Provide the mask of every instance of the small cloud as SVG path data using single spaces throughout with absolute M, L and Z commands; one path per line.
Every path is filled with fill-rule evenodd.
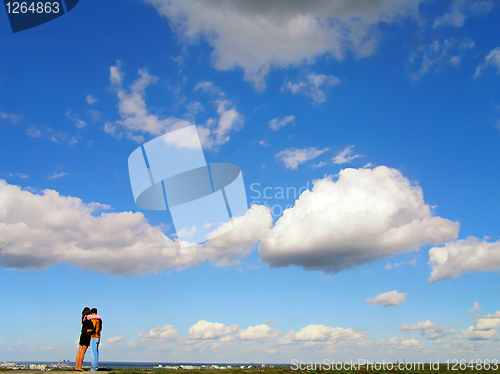
M 460 64 L 461 60 L 461 56 L 454 56 L 450 58 L 450 63 L 454 66 L 458 66 Z
M 317 164 L 315 164 L 311 167 L 316 168 L 320 168 L 326 165 L 327 165 L 327 163 L 322 161 Z
M 475 44 L 473 41 L 468 39 L 461 40 L 451 37 L 442 41 L 437 39 L 428 45 L 422 46 L 410 56 L 410 62 L 413 64 L 419 64 L 420 68 L 414 73 L 412 73 L 411 78 L 414 81 L 418 81 L 426 75 L 432 72 L 439 72 L 448 66 L 455 67 L 459 66 L 461 60 L 461 56 L 471 50 Z
M 193 236 L 197 231 L 197 230 L 195 226 L 194 226 L 190 229 L 184 228 L 178 231 L 177 235 L 181 237 L 185 237 L 188 238 Z
M 189 113 L 189 115 L 193 116 L 193 117 L 197 115 L 197 114 L 201 112 L 205 112 L 205 110 L 203 106 L 200 102 L 196 101 L 186 104 L 185 106 Z
M 295 116 L 294 115 L 290 115 L 281 119 L 279 118 L 275 118 L 269 121 L 268 125 L 273 131 L 277 131 L 282 128 L 291 123 L 295 120 Z
M 101 112 L 97 110 L 86 110 L 87 115 L 95 122 L 100 121 L 102 117 L 102 112 Z
M 33 127 L 29 127 L 26 131 L 26 134 L 32 138 L 38 138 L 42 136 L 42 134 L 41 130 L 37 129 Z
M 354 152 L 353 151 L 354 145 L 350 145 L 338 153 L 337 154 L 333 160 L 335 164 L 342 164 L 349 163 L 353 160 L 360 157 L 364 157 L 363 155 L 357 154 L 353 154 Z
M 387 269 L 398 268 L 401 266 L 406 265 L 410 265 L 415 266 L 416 264 L 416 258 L 412 258 L 414 259 L 410 261 L 401 262 L 397 263 L 393 263 L 392 266 L 389 262 L 384 269 L 387 270 Z
M 309 147 L 301 149 L 291 148 L 286 150 L 282 151 L 275 155 L 277 159 L 282 161 L 287 169 L 297 169 L 299 164 L 300 164 L 317 157 L 329 150 L 329 148 L 319 149 L 315 147 Z
M 377 295 L 374 299 L 367 299 L 366 302 L 368 303 L 381 305 L 385 307 L 390 306 L 396 306 L 405 301 L 406 297 L 407 297 L 407 293 L 398 293 L 396 290 L 388 292 Z
M 194 90 L 195 92 L 200 90 L 211 95 L 214 95 L 222 97 L 224 96 L 224 92 L 217 86 L 212 82 L 210 81 L 202 81 L 195 85 Z
M 65 142 L 71 146 L 72 146 L 78 143 L 79 137 L 75 137 L 75 136 L 70 137 L 68 133 L 64 132 L 60 132 L 47 127 L 45 130 L 45 134 L 52 142 L 59 143 L 59 141 Z
M 208 228 L 212 226 L 212 223 L 205 223 L 204 228 L 204 229 Z
M 106 342 L 107 343 L 118 343 L 124 341 L 122 340 L 126 340 L 123 337 L 119 336 L 116 337 L 108 338 Z
M 478 77 L 487 66 L 494 66 L 498 68 L 500 73 L 500 47 L 497 47 L 489 52 L 489 53 L 485 58 L 485 60 L 483 64 L 477 67 L 475 73 L 473 77 L 475 78 Z
M 10 120 L 11 122 L 16 123 L 18 122 L 21 117 L 22 119 L 22 115 L 18 115 L 2 112 L 0 110 L 0 119 Z
M 55 173 L 47 179 L 52 180 L 53 180 L 64 176 L 69 174 L 70 173 L 63 172 L 59 173 L 55 172 Z
M 467 311 L 469 312 L 467 313 L 471 313 L 481 308 L 478 302 L 474 302 L 473 305 L 473 307 Z
M 180 65 L 182 65 L 184 61 L 184 59 L 182 55 L 180 55 L 176 57 L 170 57 L 171 60 Z
M 306 80 L 300 81 L 298 83 L 286 82 L 281 89 L 281 93 L 286 90 L 290 91 L 293 95 L 300 94 L 311 97 L 313 99 L 313 103 L 318 104 L 327 101 L 326 91 L 331 87 L 340 83 L 340 80 L 336 77 L 332 75 L 325 75 L 312 72 L 306 76 Z
M 269 320 L 269 319 L 264 322 L 266 325 L 272 324 L 276 324 L 276 321 L 274 320 Z
M 162 327 L 157 327 L 150 330 L 149 332 L 145 333 L 141 333 L 136 336 L 143 339 L 153 339 L 168 340 L 172 340 L 176 339 L 179 335 L 175 328 L 171 325 L 166 325 Z
M 88 125 L 86 123 L 86 122 L 79 118 L 79 116 L 74 113 L 73 112 L 70 107 L 68 109 L 65 114 L 67 118 L 68 118 L 73 121 L 73 122 L 78 129 L 81 129 Z
M 89 105 L 90 105 L 94 104 L 98 102 L 98 100 L 91 95 L 89 95 L 91 94 L 87 95 L 86 100 Z
M 264 140 L 262 140 L 257 143 L 262 146 L 266 146 L 266 147 L 270 145 Z
M 433 25 L 433 29 L 434 28 L 440 27 L 448 25 L 456 27 L 460 27 L 463 26 L 465 19 L 465 15 L 458 10 L 454 10 L 453 12 L 445 14 L 442 16 L 437 18 Z
M 7 176 L 12 177 L 18 177 L 24 179 L 28 178 L 28 176 L 26 174 L 22 173 L 8 173 Z

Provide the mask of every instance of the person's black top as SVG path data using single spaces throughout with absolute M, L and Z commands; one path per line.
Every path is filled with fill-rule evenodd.
M 82 327 L 81 332 L 79 345 L 82 346 L 90 346 L 91 338 L 91 334 L 87 333 L 87 330 L 93 329 L 93 325 L 91 321 L 85 318 L 87 316 L 83 316 L 85 317 L 82 317 Z

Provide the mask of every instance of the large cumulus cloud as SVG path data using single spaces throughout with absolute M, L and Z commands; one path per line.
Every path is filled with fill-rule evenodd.
M 261 259 L 272 267 L 295 265 L 310 270 L 336 272 L 397 254 L 415 251 L 427 244 L 438 245 L 458 236 L 458 224 L 432 214 L 430 208 L 424 201 L 421 188 L 412 184 L 397 170 L 382 166 L 373 169 L 345 169 L 340 172 L 338 180 L 328 177 L 315 181 L 313 189 L 302 193 L 292 208 L 286 210 L 273 227 L 269 208 L 259 205 L 252 205 L 243 223 L 236 228 L 201 245 L 194 245 L 181 249 L 178 243 L 165 235 L 160 227 L 151 226 L 141 212 L 109 212 L 109 207 L 98 203 L 85 203 L 75 197 L 62 196 L 54 190 L 46 190 L 39 193 L 0 181 L 0 265 L 9 268 L 45 268 L 57 263 L 66 263 L 111 274 L 141 274 L 161 271 L 167 268 L 185 268 L 209 261 L 218 266 L 230 265 L 243 261 L 260 240 L 259 252 Z
M 93 269 L 110 274 L 140 274 L 160 271 L 166 268 L 180 268 L 198 265 L 208 260 L 218 265 L 223 265 L 235 263 L 246 257 L 271 224 L 271 216 L 266 207 L 254 206 L 248 213 L 248 218 L 240 226 L 223 236 L 215 238 L 202 245 L 196 245 L 181 249 L 179 243 L 173 241 L 162 232 L 161 227 L 150 225 L 141 212 L 105 212 L 110 207 L 97 203 L 88 204 L 75 197 L 62 196 L 54 190 L 45 190 L 40 193 L 35 193 L 7 183 L 0 179 L 0 265 L 9 268 L 25 268 L 30 269 L 45 268 L 57 263 L 68 263 L 88 269 Z
M 189 1 L 181 0 L 143 0 L 154 6 L 160 14 L 166 17 L 181 40 L 189 42 L 196 42 L 204 38 L 213 48 L 212 57 L 215 67 L 220 70 L 243 68 L 245 80 L 252 82 L 257 89 L 265 88 L 265 77 L 272 68 L 281 68 L 306 62 L 310 63 L 320 56 L 327 55 L 339 60 L 343 59 L 347 51 L 354 52 L 357 57 L 369 56 L 375 51 L 379 24 L 393 22 L 404 17 L 413 16 L 418 13 L 418 6 L 422 0 L 383 0 L 379 1 L 363 0 L 343 0 L 335 1 L 325 0 L 311 1 L 293 0 L 284 2 L 278 1 L 256 0 Z
M 259 248 L 261 259 L 272 267 L 279 267 L 294 265 L 310 270 L 321 270 L 327 272 L 335 272 L 355 266 L 373 262 L 381 258 L 414 251 L 427 244 L 437 244 L 457 237 L 459 228 L 458 223 L 432 215 L 430 207 L 424 202 L 422 189 L 413 184 L 398 171 L 384 166 L 380 166 L 374 169 L 345 169 L 340 172 L 337 182 L 330 177 L 315 181 L 313 190 L 303 192 L 293 207 L 285 210 L 270 232 L 269 236 L 263 239 Z

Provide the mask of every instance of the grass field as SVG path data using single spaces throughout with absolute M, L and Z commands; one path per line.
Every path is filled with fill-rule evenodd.
M 250 369 L 244 369 L 234 368 L 222 370 L 224 374 L 294 374 L 298 373 L 321 374 L 346 373 L 360 374 L 383 373 L 404 373 L 408 374 L 425 373 L 473 373 L 500 373 L 500 367 L 493 371 L 493 368 L 487 369 L 468 368 L 455 370 L 452 370 L 445 365 L 440 365 L 440 369 L 431 369 L 428 365 L 422 370 L 377 370 L 369 368 L 360 368 L 356 370 L 293 370 L 289 367 L 260 368 Z M 109 374 L 173 374 L 179 370 L 158 369 L 152 370 L 123 369 L 121 370 L 112 370 Z M 190 369 L 188 374 L 222 374 L 221 370 L 213 369 Z

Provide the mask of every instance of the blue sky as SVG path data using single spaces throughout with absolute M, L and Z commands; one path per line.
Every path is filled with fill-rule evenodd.
M 500 78 L 499 8 L 493 1 L 437 1 L 329 2 L 223 2 L 148 0 L 106 1 L 86 0 L 65 16 L 35 28 L 12 35 L 6 13 L 0 11 L 0 277 L 2 330 L 0 337 L 0 361 L 75 359 L 81 309 L 85 306 L 97 307 L 104 321 L 102 360 L 185 362 L 281 362 L 332 359 L 410 360 L 495 359 L 500 345 L 500 306 L 498 302 L 500 258 L 499 206 Z M 232 162 L 242 169 L 250 211 L 242 226 L 203 244 L 180 249 L 169 212 L 138 210 L 130 187 L 127 158 L 139 145 L 167 132 L 195 124 L 208 162 Z

